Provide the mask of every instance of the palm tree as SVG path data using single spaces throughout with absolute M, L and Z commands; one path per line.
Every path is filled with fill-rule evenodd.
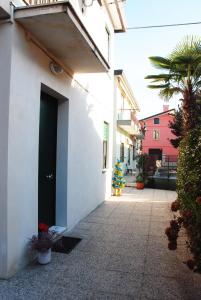
M 201 108 L 200 104 L 201 96 L 201 39 L 194 37 L 186 37 L 184 41 L 178 45 L 172 53 L 166 58 L 158 56 L 151 57 L 149 58 L 151 62 L 155 68 L 163 70 L 164 73 L 156 75 L 149 75 L 144 78 L 147 79 L 152 79 L 151 84 L 147 87 L 154 89 L 159 89 L 160 91 L 159 95 L 165 100 L 167 101 L 171 98 L 176 95 L 181 95 L 184 126 L 184 130 L 187 132 L 191 129 L 195 127 L 199 119 Z

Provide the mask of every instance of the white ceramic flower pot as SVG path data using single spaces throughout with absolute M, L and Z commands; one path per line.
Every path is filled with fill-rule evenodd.
M 38 262 L 43 265 L 46 264 L 48 264 L 51 260 L 51 249 L 46 250 L 48 251 L 42 252 L 38 252 Z

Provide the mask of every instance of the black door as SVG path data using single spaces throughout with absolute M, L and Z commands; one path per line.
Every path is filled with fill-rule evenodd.
M 58 107 L 57 100 L 47 94 L 41 93 L 40 114 L 39 142 L 39 165 L 38 188 L 38 223 L 45 223 L 49 225 L 55 225 L 55 210 L 56 188 L 56 159 L 57 137 L 57 113 Z
M 162 158 L 162 150 L 161 149 L 153 148 L 154 149 L 149 149 L 149 154 L 150 156 L 154 156 L 157 160 L 161 160 Z

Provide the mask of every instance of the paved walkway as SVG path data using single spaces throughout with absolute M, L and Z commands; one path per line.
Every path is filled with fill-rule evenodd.
M 127 176 L 124 176 L 125 181 L 126 179 L 126 186 L 129 187 L 134 187 L 135 185 L 135 180 L 136 176 L 134 175 L 126 175 Z
M 36 265 L 31 265 L 8 281 L 0 281 L 0 300 L 27 299 L 49 299 L 70 299 L 74 300 L 81 299 L 89 299 L 94 300 L 99 299 L 118 300 L 135 299 L 188 300 L 201 300 L 201 275 L 192 273 L 182 262 L 186 255 L 183 236 L 179 242 L 179 248 L 176 252 L 172 252 L 167 249 L 167 242 L 164 236 L 164 229 L 171 216 L 169 208 L 171 202 L 176 196 L 175 192 L 146 189 L 139 191 L 132 188 L 126 188 L 124 194 L 121 198 L 115 197 L 104 203 L 78 224 L 71 234 L 75 236 L 81 236 L 84 240 L 68 255 L 54 253 L 52 261 L 49 265 L 44 266 Z

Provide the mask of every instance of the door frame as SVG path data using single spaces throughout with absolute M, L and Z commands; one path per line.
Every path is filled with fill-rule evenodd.
M 69 99 L 65 97 L 45 84 L 41 83 L 41 92 L 45 93 L 50 96 L 56 99 L 58 104 L 57 127 L 57 137 L 56 160 L 56 185 L 55 212 L 56 210 L 55 219 L 55 225 L 67 227 L 67 194 L 68 186 L 67 188 L 68 168 L 68 139 L 69 117 Z

